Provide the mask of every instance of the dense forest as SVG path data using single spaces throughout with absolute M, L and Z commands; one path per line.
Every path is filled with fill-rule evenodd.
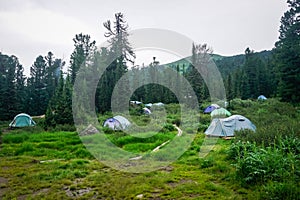
M 96 42 L 87 34 L 80 33 L 74 36 L 74 50 L 70 57 L 70 63 L 66 63 L 60 58 L 56 58 L 51 51 L 46 55 L 39 55 L 30 68 L 30 77 L 25 77 L 24 68 L 15 55 L 6 55 L 0 52 L 0 120 L 11 120 L 16 114 L 24 112 L 34 116 L 46 114 L 46 126 L 54 126 L 58 124 L 73 124 L 72 111 L 72 92 L 75 81 L 81 66 L 94 66 L 89 68 L 87 77 L 93 75 L 95 70 L 101 70 L 94 67 L 101 63 L 108 66 L 100 79 L 96 89 L 95 102 L 96 112 L 103 113 L 111 110 L 110 100 L 114 86 L 123 75 L 130 71 L 134 74 L 141 72 L 145 74 L 134 81 L 142 82 L 145 77 L 164 77 L 167 81 L 169 74 L 159 69 L 160 63 L 154 58 L 152 63 L 146 66 L 147 70 L 136 67 L 128 68 L 129 64 L 134 62 L 135 55 L 128 40 L 128 25 L 122 13 L 117 13 L 113 21 L 109 20 L 103 24 L 107 31 L 105 35 L 109 43 L 109 47 L 97 49 Z M 277 97 L 283 101 L 298 104 L 300 100 L 300 44 L 299 1 L 288 1 L 289 9 L 282 17 L 279 31 L 280 37 L 271 51 L 256 52 L 245 46 L 245 54 L 228 57 L 214 55 L 211 49 L 205 44 L 193 44 L 191 57 L 167 65 L 183 75 L 192 86 L 198 98 L 199 103 L 209 99 L 209 92 L 202 78 L 195 70 L 198 56 L 206 53 L 211 56 L 222 75 L 226 90 L 227 101 L 230 103 L 233 98 L 250 99 L 256 98 L 261 94 L 270 97 Z M 177 98 L 168 88 L 155 84 L 147 84 L 132 92 L 132 100 L 138 100 L 146 103 L 153 102 L 174 103 L 178 102 Z M 181 87 L 181 79 L 176 79 L 179 81 L 172 83 L 177 88 Z M 66 74 L 62 70 L 65 65 L 69 68 Z M 131 86 L 124 86 L 123 90 L 128 90 Z M 86 86 L 91 82 L 86 77 Z M 81 95 L 84 96 L 84 90 Z

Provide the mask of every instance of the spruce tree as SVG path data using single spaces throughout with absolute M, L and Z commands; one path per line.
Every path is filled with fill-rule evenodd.
M 278 91 L 279 95 L 283 101 L 287 101 L 289 102 L 296 103 L 300 102 L 300 46 L 300 0 L 289 0 L 287 1 L 289 8 L 289 10 L 285 12 L 281 19 L 281 24 L 279 32 L 280 33 L 279 40 L 275 45 L 275 56 L 276 64 L 278 69 L 279 77 L 279 84 Z
M 80 34 L 76 34 L 74 40 L 73 38 L 75 48 L 72 54 L 71 53 L 70 63 L 69 74 L 71 79 L 71 83 L 74 84 L 76 77 L 77 74 L 80 67 L 85 65 L 85 62 L 88 57 L 92 57 L 96 49 L 96 45 L 95 47 L 96 42 L 95 41 L 91 41 L 91 39 L 89 35 L 85 35 L 81 33 Z

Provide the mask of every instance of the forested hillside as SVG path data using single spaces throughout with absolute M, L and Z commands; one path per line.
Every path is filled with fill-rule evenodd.
M 38 55 L 30 68 L 30 77 L 24 77 L 24 68 L 15 55 L 7 55 L 3 52 L 0 53 L 0 109 L 1 113 L 0 120 L 10 120 L 18 113 L 25 112 L 31 115 L 41 115 L 46 114 L 46 125 L 51 126 L 68 123 L 72 124 L 71 98 L 73 85 L 80 66 L 88 64 L 87 59 L 93 58 L 95 63 L 107 63 L 108 67 L 98 83 L 95 99 L 96 112 L 103 113 L 111 110 L 110 99 L 114 86 L 123 75 L 130 70 L 134 73 L 138 73 L 141 69 L 137 67 L 129 69 L 128 65 L 134 61 L 135 55 L 128 40 L 128 26 L 122 13 L 117 13 L 113 21 L 109 21 L 102 23 L 107 31 L 104 35 L 108 40 L 110 45 L 106 48 L 97 49 L 95 41 L 87 34 L 80 33 L 74 36 L 74 49 L 70 57 L 70 63 L 66 63 L 60 58 L 56 58 L 51 51 L 46 55 Z M 237 55 L 226 57 L 214 54 L 207 44 L 193 44 L 190 61 L 182 60 L 176 61 L 167 65 L 182 74 L 192 86 L 200 103 L 209 99 L 209 92 L 203 80 L 195 70 L 194 66 L 198 62 L 197 57 L 203 54 L 210 54 L 222 75 L 226 90 L 228 102 L 235 98 L 247 99 L 256 98 L 261 94 L 270 97 L 277 97 L 283 101 L 290 102 L 296 104 L 300 102 L 300 67 L 299 6 L 297 2 L 289 2 L 290 8 L 281 19 L 280 36 L 274 47 L 271 51 L 256 52 L 246 46 L 244 55 Z M 146 103 L 161 101 L 165 103 L 176 103 L 177 99 L 169 89 L 155 84 L 148 84 L 133 91 L 132 100 L 138 100 Z M 168 79 L 169 75 L 159 69 L 159 61 L 155 60 L 145 68 L 149 68 L 147 76 L 151 77 L 159 75 Z M 178 82 L 170 83 L 180 89 L 182 82 Z M 63 75 L 62 66 L 68 67 L 67 73 Z M 116 54 L 122 55 L 114 60 L 109 60 Z

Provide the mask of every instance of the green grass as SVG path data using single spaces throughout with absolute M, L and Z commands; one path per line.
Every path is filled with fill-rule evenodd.
M 234 100 L 230 112 L 245 115 L 257 126 L 257 134 L 263 134 L 262 139 L 255 134 L 251 138 L 247 132 L 239 132 L 236 141 L 218 140 L 212 151 L 206 157 L 200 157 L 199 153 L 205 138 L 203 131 L 210 123 L 210 116 L 200 113 L 198 131 L 188 150 L 178 159 L 170 165 L 155 171 L 144 173 L 131 173 L 119 171 L 106 166 L 94 158 L 81 141 L 93 145 L 95 135 L 79 138 L 76 132 L 59 131 L 53 132 L 46 132 L 37 127 L 33 129 L 19 129 L 8 132 L 1 132 L 2 143 L 0 147 L 0 199 L 138 199 L 138 194 L 145 199 L 273 199 L 285 197 L 296 200 L 299 196 L 299 178 L 299 156 L 298 129 L 299 113 L 296 108 L 287 105 L 288 111 L 284 111 L 281 107 L 286 105 L 274 100 L 268 102 L 244 101 Z M 118 147 L 135 154 L 145 153 L 145 155 L 152 156 L 151 150 L 162 143 L 175 138 L 176 132 L 164 131 L 156 134 L 152 132 L 139 133 L 135 135 L 127 135 L 121 132 L 113 132 L 104 136 Z M 253 171 L 259 173 L 260 167 L 278 168 L 278 171 L 270 171 L 283 176 L 273 177 L 272 173 L 258 175 L 259 180 L 252 179 L 251 183 L 240 180 L 249 177 Z M 252 152 L 260 152 L 256 156 L 267 163 L 260 165 L 252 165 L 247 159 L 241 167 L 246 167 L 241 175 L 237 164 L 242 164 L 243 159 Z M 167 122 L 170 124 L 181 117 L 175 105 L 169 105 L 166 107 L 174 112 L 167 112 Z M 153 157 L 164 159 L 164 152 L 167 148 L 163 147 L 159 152 L 155 153 Z M 295 182 L 289 178 L 294 168 L 293 177 Z M 185 128 L 184 135 L 192 127 Z M 279 171 L 285 167 L 286 174 Z M 105 117 L 99 115 L 99 119 L 103 120 Z M 101 144 L 95 144 L 101 149 Z M 281 178 L 287 181 L 282 182 Z M 136 116 L 136 120 L 140 119 Z M 288 162 L 280 162 L 284 160 Z
M 88 153 L 75 132 L 43 132 L 41 133 L 14 133 L 4 134 L 0 154 L 0 176 L 8 180 L 8 184 L 2 184 L 0 188 L 1 199 L 12 199 L 22 197 L 30 199 L 71 199 L 70 194 L 74 193 L 74 195 L 83 189 L 89 188 L 87 193 L 80 196 L 77 194 L 78 199 L 102 198 L 131 199 L 142 193 L 144 198 L 178 199 L 211 198 L 228 199 L 228 193 L 231 198 L 241 199 L 252 195 L 250 190 L 246 190 L 241 194 L 232 191 L 238 191 L 240 186 L 232 182 L 234 169 L 226 159 L 226 154 L 224 150 L 229 146 L 230 141 L 220 141 L 211 155 L 204 159 L 198 157 L 196 152 L 203 140 L 203 136 L 196 137 L 190 149 L 177 161 L 165 169 L 147 173 L 138 174 L 121 172 L 107 167 L 96 160 Z M 139 144 L 133 136 L 115 137 L 116 142 L 125 149 L 136 151 L 146 151 L 153 148 L 150 144 L 156 145 L 156 139 L 142 139 Z M 161 133 L 155 136 L 158 141 L 164 141 L 173 137 L 174 133 L 165 134 Z M 114 136 L 108 135 L 111 139 Z M 48 160 L 48 162 L 38 162 Z M 147 148 L 143 147 L 144 144 Z

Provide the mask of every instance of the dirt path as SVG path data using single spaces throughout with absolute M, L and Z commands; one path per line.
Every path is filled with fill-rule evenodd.
M 177 136 L 180 137 L 181 136 L 183 131 L 175 124 L 172 125 L 178 130 Z
M 169 140 L 165 142 L 158 146 L 154 148 L 151 152 L 156 152 L 160 150 L 158 149 L 160 149 L 168 143 L 171 141 Z M 182 136 L 183 131 L 175 124 L 173 126 L 176 128 L 178 132 L 176 136 L 178 137 Z M 143 158 L 143 156 L 139 156 L 131 158 L 128 160 L 138 160 Z

